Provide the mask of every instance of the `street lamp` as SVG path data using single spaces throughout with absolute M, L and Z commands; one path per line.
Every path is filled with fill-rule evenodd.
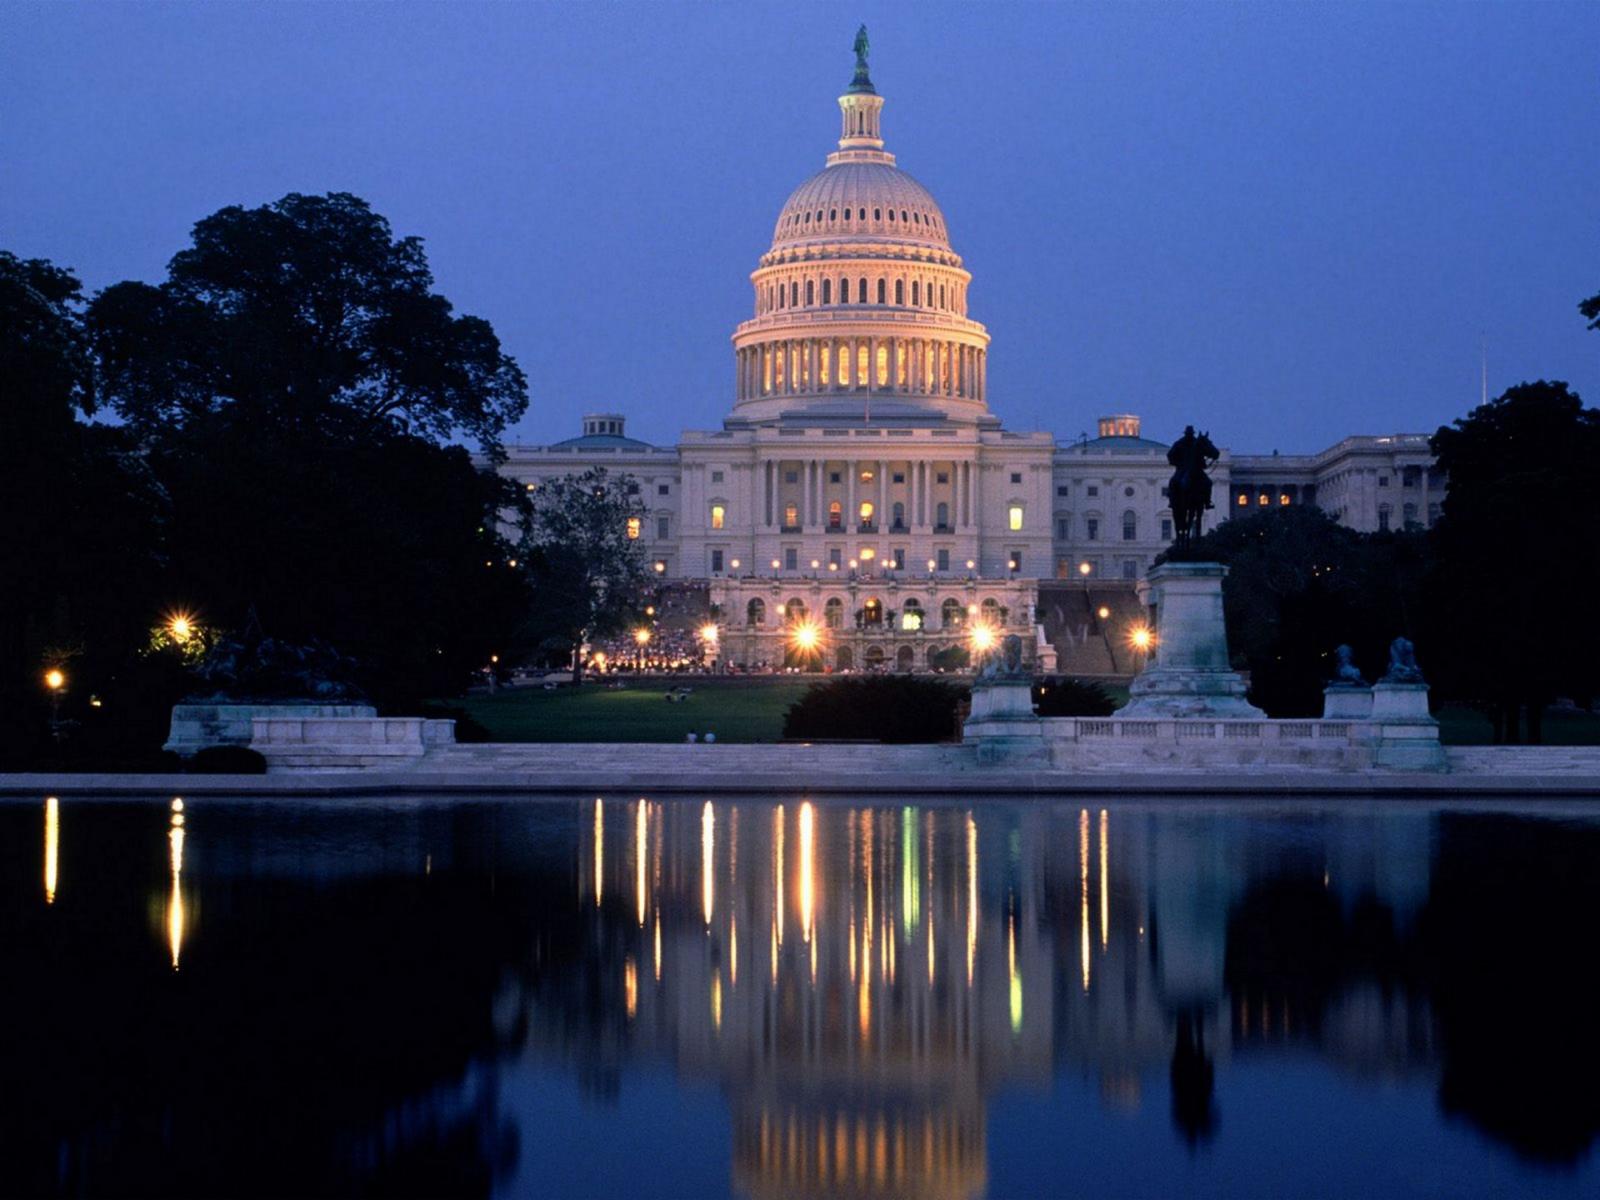
M 814 621 L 807 619 L 795 623 L 790 629 L 789 638 L 794 655 L 802 668 L 811 665 L 810 661 L 819 651 L 822 640 L 822 631 Z
M 59 743 L 62 737 L 62 724 L 59 717 L 59 708 L 67 677 L 60 669 L 52 667 L 45 672 L 43 680 L 51 695 L 51 731 L 53 740 Z
M 653 567 L 654 571 L 659 575 L 665 574 L 666 566 L 665 562 L 661 560 L 654 561 Z
M 1097 611 L 1097 615 L 1099 619 L 1104 620 L 1108 619 L 1110 615 L 1110 609 L 1106 606 L 1100 606 Z
M 636 658 L 636 670 L 642 673 L 644 666 L 644 652 L 651 639 L 651 634 L 649 628 L 639 627 L 634 634 L 634 639 L 637 647 Z
M 1078 570 L 1081 576 L 1087 577 L 1093 571 L 1090 562 L 1084 561 L 1078 565 Z
M 740 569 L 741 563 L 737 557 L 731 560 L 730 566 L 732 570 L 736 572 Z

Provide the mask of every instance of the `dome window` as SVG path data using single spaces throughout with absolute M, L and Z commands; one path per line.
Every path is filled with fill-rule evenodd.
M 912 215 L 913 223 L 916 224 L 921 224 L 921 218 L 919 213 L 913 211 Z
M 882 221 L 881 209 L 875 208 L 873 211 L 873 217 L 874 221 Z
M 908 219 L 906 210 L 901 210 L 900 216 L 903 223 Z
M 810 223 L 811 217 L 810 213 L 808 211 L 803 218 L 803 223 Z
M 903 307 L 905 298 L 905 289 L 904 280 L 897 279 L 895 283 L 895 304 Z
M 895 220 L 895 211 L 891 208 L 888 213 L 888 218 L 891 223 Z
M 851 219 L 852 209 L 846 208 L 843 213 L 843 219 L 847 224 Z
M 821 295 L 821 302 L 825 305 L 831 303 L 831 280 L 826 278 L 822 280 Z
M 816 221 L 820 224 L 823 220 L 823 210 L 818 209 L 816 213 Z
M 829 209 L 829 221 L 831 222 L 837 219 L 837 209 Z
M 877 280 L 877 303 L 882 304 L 886 303 L 886 281 L 881 278 Z
M 858 219 L 862 220 L 866 220 L 866 209 L 863 207 L 859 209 Z

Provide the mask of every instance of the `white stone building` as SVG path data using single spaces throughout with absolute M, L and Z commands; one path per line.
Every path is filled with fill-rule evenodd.
M 840 103 L 843 136 L 823 169 L 795 189 L 781 207 L 770 246 L 751 274 L 755 314 L 734 330 L 734 403 L 720 430 L 685 432 L 676 447 L 655 447 L 626 436 L 622 413 L 586 415 L 581 436 L 549 446 L 510 445 L 503 471 L 527 485 L 597 466 L 633 478 L 649 511 L 637 532 L 662 579 L 705 581 L 718 608 L 723 659 L 743 663 L 781 663 L 794 624 L 818 625 L 826 666 L 927 669 L 934 655 L 965 640 L 974 619 L 1023 636 L 1029 652 L 1053 657 L 1036 613 L 1041 579 L 1131 585 L 1172 539 L 1165 443 L 1144 438 L 1137 415 L 1101 417 L 1098 437 L 1076 443 L 1006 429 L 988 404 L 988 331 L 969 314 L 967 273 L 937 201 L 885 150 L 879 122 L 884 101 L 860 70 Z M 1216 520 L 1260 504 L 1317 503 L 1356 529 L 1431 522 L 1444 488 L 1432 471 L 1425 437 L 1350 438 L 1317 456 L 1223 456 L 1215 470 Z

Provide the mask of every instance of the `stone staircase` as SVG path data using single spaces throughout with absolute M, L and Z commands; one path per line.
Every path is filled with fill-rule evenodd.
M 1041 581 L 1037 609 L 1038 619 L 1057 654 L 1057 674 L 1083 678 L 1127 678 L 1137 669 L 1132 650 L 1126 644 L 1124 631 L 1141 622 L 1145 615 L 1131 584 L 1111 583 L 1086 585 L 1067 581 Z M 1103 621 L 1097 613 L 1103 606 L 1111 612 Z

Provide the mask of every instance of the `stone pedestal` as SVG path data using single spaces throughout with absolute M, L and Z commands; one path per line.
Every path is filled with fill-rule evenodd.
M 1373 686 L 1370 725 L 1374 748 L 1374 767 L 1407 770 L 1447 770 L 1447 757 L 1439 739 L 1438 721 L 1429 714 L 1427 683 L 1379 682 Z
M 1146 668 L 1130 685 L 1130 702 L 1115 715 L 1145 719 L 1174 718 L 1216 718 L 1263 719 L 1265 714 L 1246 700 L 1247 685 L 1230 666 L 1223 614 L 1222 581 L 1228 569 L 1219 563 L 1166 563 L 1152 569 L 1138 587 L 1140 598 L 1150 613 L 1153 641 Z
M 1033 760 L 1043 763 L 1048 761 L 1048 750 L 1044 740 L 1042 721 L 1034 714 L 1031 680 L 1003 680 L 975 685 L 971 693 L 971 710 L 963 728 L 963 740 L 976 743 L 978 761 L 1015 763 Z
M 258 718 L 314 719 L 319 718 L 375 718 L 376 710 L 373 706 L 358 704 L 276 703 L 235 703 L 217 701 L 179 704 L 173 707 L 169 737 L 163 748 L 187 756 L 205 747 L 221 745 L 248 746 L 252 740 L 254 720 Z
M 1323 689 L 1325 697 L 1323 719 L 1341 721 L 1366 721 L 1371 719 L 1374 701 L 1372 689 L 1367 687 L 1335 684 Z

